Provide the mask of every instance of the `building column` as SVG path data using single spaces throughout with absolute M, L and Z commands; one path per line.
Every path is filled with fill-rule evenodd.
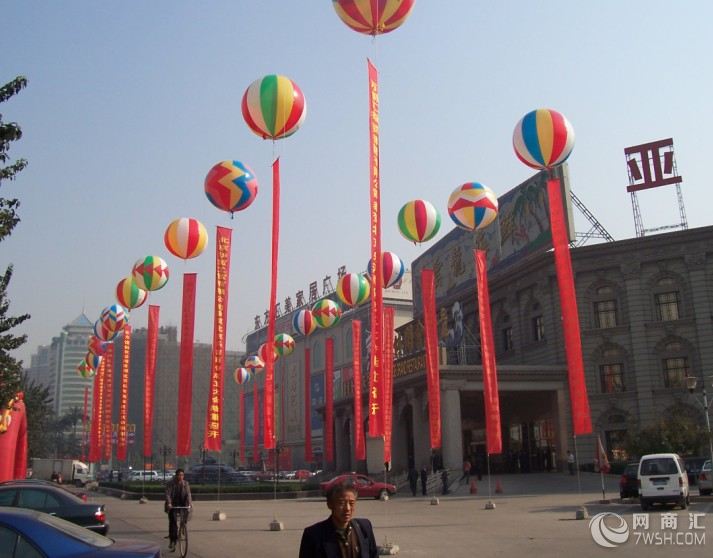
M 462 422 L 460 402 L 460 389 L 464 383 L 441 382 L 441 419 L 442 441 L 442 450 L 443 464 L 445 468 L 460 470 L 463 462 L 462 433 Z

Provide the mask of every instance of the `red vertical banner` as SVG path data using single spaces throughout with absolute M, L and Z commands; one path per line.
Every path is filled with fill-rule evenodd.
M 114 362 L 114 343 L 110 343 L 103 358 L 106 362 L 104 379 L 103 384 L 103 420 L 104 428 L 103 432 L 104 440 L 103 449 L 104 457 L 107 461 L 111 461 L 112 449 L 112 424 L 113 390 Z
M 383 374 L 383 396 L 384 436 L 384 461 L 391 463 L 393 408 L 393 368 L 394 346 L 394 327 L 395 311 L 393 307 L 386 307 L 384 310 L 384 318 L 383 322 L 384 332 L 384 340 L 383 349 L 384 353 Z
M 352 360 L 354 391 L 354 429 L 355 459 L 358 461 L 366 459 L 365 442 L 365 436 L 363 424 L 362 405 L 362 387 L 361 383 L 362 377 L 361 340 L 361 321 L 357 320 L 353 320 L 352 325 Z
M 382 317 L 383 311 L 383 284 L 381 242 L 380 207 L 379 127 L 378 71 L 368 59 L 369 90 L 370 169 L 370 231 L 371 277 L 371 350 L 369 372 L 369 435 L 373 437 L 383 436 L 384 432 L 382 363 L 383 357 Z
M 304 458 L 305 462 L 309 463 L 313 461 L 312 433 L 311 428 L 311 416 L 312 412 L 311 403 L 311 358 L 310 349 L 305 346 L 304 353 L 304 363 L 305 367 L 304 378 L 304 421 L 305 425 L 304 434 L 305 439 L 304 450 Z
M 326 464 L 334 462 L 334 430 L 333 391 L 333 337 L 327 337 L 325 344 L 325 413 L 324 436 L 324 455 Z
M 184 273 L 183 280 L 180 350 L 179 357 L 178 407 L 181 411 L 181 416 L 177 421 L 176 456 L 191 456 L 191 431 L 192 401 L 193 352 L 194 338 L 195 310 L 196 285 L 197 273 Z
M 84 391 L 84 400 L 82 420 L 82 461 L 85 462 L 87 461 L 88 437 L 88 433 L 87 429 L 88 423 L 88 394 L 89 388 L 85 386 Z
M 424 315 L 424 321 L 426 352 L 426 368 L 429 411 L 429 428 L 431 449 L 437 449 L 441 447 L 440 387 L 438 355 L 438 346 L 436 316 L 435 289 L 435 277 L 432 269 L 423 269 L 421 273 L 422 291 L 422 303 Z
M 101 461 L 101 435 L 102 427 L 101 418 L 102 400 L 101 396 L 103 375 L 105 365 L 103 358 L 94 378 L 92 401 L 92 414 L 90 432 L 90 438 L 89 461 L 95 463 Z
M 239 448 L 239 459 L 241 464 L 245 464 L 246 444 L 246 420 L 245 397 L 245 387 L 241 386 L 239 394 L 239 433 L 240 437 Z
M 549 179 L 547 183 L 556 272 L 561 307 L 569 385 L 574 435 L 588 434 L 592 432 L 591 418 L 583 364 L 580 328 L 571 260 L 565 224 L 560 184 L 559 179 Z
M 128 411 L 129 383 L 131 341 L 132 331 L 131 326 L 128 324 L 123 327 L 123 335 L 122 366 L 120 386 L 120 396 L 119 413 L 117 433 L 117 459 L 120 461 L 126 461 L 127 457 L 127 433 Z
M 276 310 L 276 300 L 278 265 L 279 240 L 280 202 L 280 181 L 279 158 L 274 161 L 272 166 L 273 174 L 272 238 L 271 243 L 271 265 L 269 307 L 266 344 L 270 347 L 274 345 Z M 274 402 L 274 352 L 266 349 L 264 393 L 264 434 L 263 444 L 265 449 L 275 449 L 274 413 L 275 409 Z
M 158 333 L 159 321 L 160 307 L 156 305 L 149 305 L 148 314 L 147 342 L 146 346 L 145 365 L 144 400 L 144 426 L 143 455 L 150 458 L 152 456 L 154 395 L 155 373 L 157 354 Z
M 260 463 L 259 434 L 260 411 L 259 402 L 259 394 L 257 380 L 254 377 L 253 392 L 253 463 Z
M 487 271 L 486 251 L 482 250 L 474 250 L 477 285 L 481 348 L 483 375 L 483 386 L 486 432 L 486 442 L 487 454 L 500 454 L 502 450 L 502 443 L 499 398 L 494 342 L 493 337 Z
M 214 322 L 210 377 L 204 437 L 204 450 L 221 451 L 222 440 L 224 371 L 229 281 L 232 229 L 221 227 L 216 227 L 216 256 Z

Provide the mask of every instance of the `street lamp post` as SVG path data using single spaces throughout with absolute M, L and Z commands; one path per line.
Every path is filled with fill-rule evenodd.
M 709 457 L 713 464 L 713 439 L 710 420 L 709 411 L 710 404 L 707 397 L 705 379 L 702 388 L 702 404 L 704 411 L 706 421 L 706 425 L 708 437 L 709 453 Z M 686 377 L 686 385 L 689 392 L 693 394 L 697 386 L 698 377 L 693 376 Z

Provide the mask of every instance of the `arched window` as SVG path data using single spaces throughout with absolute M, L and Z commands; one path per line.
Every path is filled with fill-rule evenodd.
M 614 346 L 610 346 L 601 351 L 599 359 L 599 365 L 600 387 L 602 393 L 618 393 L 626 391 L 624 373 L 625 369 L 624 362 L 624 352 L 619 348 Z
M 618 311 L 618 304 L 616 292 L 614 288 L 610 286 L 603 286 L 596 289 L 593 302 L 593 308 L 594 324 L 596 328 L 608 328 L 617 326 L 619 322 Z
M 675 279 L 671 277 L 665 277 L 658 281 L 654 289 L 654 299 L 657 321 L 667 321 L 678 320 L 680 317 L 681 303 L 680 290 Z

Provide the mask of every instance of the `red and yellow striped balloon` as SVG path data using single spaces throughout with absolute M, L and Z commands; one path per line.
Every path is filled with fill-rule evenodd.
M 119 304 L 125 308 L 130 309 L 138 308 L 146 301 L 148 294 L 146 291 L 138 287 L 132 276 L 120 280 L 116 288 L 116 297 Z
M 264 139 L 279 139 L 287 137 L 295 133 L 304 121 L 306 117 L 306 101 L 299 87 L 290 79 L 281 75 L 268 75 L 253 82 L 247 89 L 244 94 L 241 107 L 243 116 L 250 129 L 256 134 Z
M 172 254 L 185 260 L 197 257 L 204 251 L 208 240 L 208 234 L 204 225 L 196 219 L 183 217 L 176 219 L 169 224 L 164 235 L 164 241 L 167 248 Z
M 398 217 L 398 224 L 401 234 L 407 239 L 417 243 L 428 241 L 436 235 L 440 229 L 441 221 L 440 213 L 437 210 L 430 202 L 418 199 L 406 203 L 399 212 Z
M 347 273 L 338 279 L 336 291 L 339 299 L 345 304 L 349 306 L 356 306 L 363 303 L 369 298 L 370 290 L 370 284 L 368 279 L 362 274 L 351 273 Z
M 333 0 L 333 7 L 342 21 L 348 26 L 355 31 L 373 36 L 390 32 L 401 26 L 410 14 L 416 0 Z

